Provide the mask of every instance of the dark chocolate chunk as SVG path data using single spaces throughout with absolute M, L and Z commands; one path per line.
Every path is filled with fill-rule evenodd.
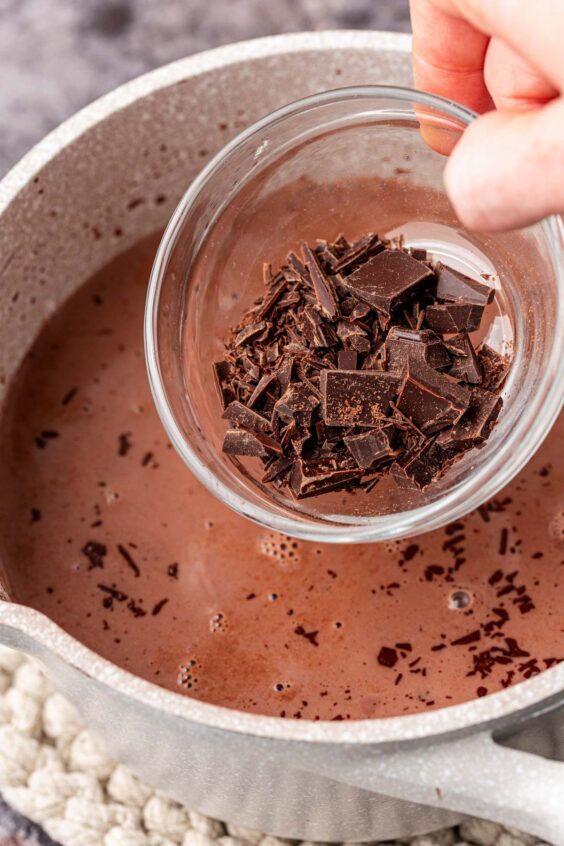
M 421 357 L 425 363 L 436 369 L 444 369 L 450 367 L 452 360 L 447 349 L 439 337 L 430 330 L 420 330 L 406 329 L 402 327 L 391 327 L 386 338 L 385 347 L 388 363 L 388 369 L 399 371 L 403 370 L 409 357 Z
M 353 457 L 360 468 L 367 470 L 371 468 L 377 463 L 381 461 L 397 454 L 394 450 L 390 442 L 389 429 L 384 429 L 380 430 L 373 430 L 357 435 L 350 436 L 343 439 L 345 445 Z
M 339 370 L 356 370 L 358 366 L 358 353 L 353 350 L 340 350 L 338 353 L 338 357 L 337 366 Z
M 257 314 L 257 317 L 261 320 L 268 315 L 268 314 L 280 298 L 283 292 L 287 289 L 289 282 L 286 278 L 283 278 L 275 288 L 266 296 L 262 305 Z
M 438 303 L 428 306 L 425 311 L 425 325 L 439 334 L 446 334 L 475 331 L 479 328 L 484 310 L 483 306 L 470 303 L 458 302 L 456 303 Z
M 368 233 L 360 238 L 346 250 L 333 266 L 334 272 L 339 272 L 362 261 L 366 258 L 384 250 L 385 246 L 380 240 L 376 233 Z
M 281 453 L 282 449 L 279 443 L 273 439 L 259 432 L 252 432 L 241 429 L 228 429 L 225 435 L 223 445 L 223 451 L 229 454 L 241 456 L 267 458 L 271 451 Z
M 270 423 L 261 415 L 237 401 L 233 401 L 228 405 L 222 417 L 229 420 L 231 424 L 248 430 L 260 432 L 266 432 L 270 431 Z
M 291 384 L 274 406 L 274 414 L 281 418 L 285 423 L 298 422 L 308 425 L 313 411 L 319 404 L 319 400 L 307 385 L 298 383 L 299 384 Z
M 490 391 L 499 392 L 503 386 L 509 370 L 509 363 L 508 358 L 501 355 L 492 348 L 486 344 L 483 344 L 478 351 L 478 357 L 484 373 L 484 377 L 482 383 L 482 387 Z
M 502 401 L 498 395 L 486 390 L 476 388 L 472 390 L 469 407 L 457 424 L 450 429 L 441 432 L 438 438 L 438 443 L 447 446 L 455 445 L 459 448 L 470 448 L 484 441 L 489 435 L 491 429 L 501 409 Z
M 307 462 L 302 459 L 297 459 L 294 463 L 290 477 L 290 487 L 296 498 L 300 499 L 340 489 L 353 481 L 360 479 L 362 471 L 355 467 L 344 467 L 335 459 L 329 458 Z
M 409 358 L 406 374 L 402 382 L 397 402 L 397 408 L 411 420 L 422 432 L 431 433 L 455 424 L 466 410 L 470 402 L 470 393 L 454 380 L 430 367 L 419 359 Z
M 254 337 L 264 332 L 267 324 L 263 321 L 258 321 L 260 322 L 248 325 L 242 328 L 235 337 L 234 342 L 235 347 L 241 346 L 245 344 Z
M 496 290 L 492 287 L 479 282 L 448 266 L 438 261 L 434 268 L 437 279 L 436 295 L 438 299 L 449 301 L 462 301 L 484 307 L 492 302 Z
M 318 312 L 312 306 L 307 306 L 303 311 L 304 320 L 301 326 L 303 333 L 313 348 L 322 348 L 329 347 L 334 338 L 334 333 L 325 329 L 323 322 Z
M 428 267 L 401 250 L 390 250 L 386 249 L 373 257 L 350 275 L 342 279 L 342 286 L 353 295 L 387 315 L 388 315 L 398 306 L 406 303 L 418 292 L 427 285 L 433 273 Z
M 263 482 L 272 482 L 288 472 L 293 465 L 294 461 L 293 457 L 284 457 L 284 456 L 274 460 L 268 467 L 262 479 Z
M 363 426 L 373 427 L 381 423 L 390 406 L 390 402 L 397 394 L 400 380 L 397 374 L 378 371 L 354 371 L 326 370 L 320 374 L 320 386 L 322 394 L 322 409 L 324 422 L 330 426 Z
M 228 361 L 220 361 L 213 364 L 213 371 L 216 390 L 223 408 L 227 408 L 225 407 L 237 397 L 231 386 L 230 381 L 232 368 Z
M 248 400 L 247 404 L 250 408 L 259 401 L 268 389 L 277 378 L 277 372 L 273 372 L 271 373 L 266 373 L 259 381 L 253 392 Z
M 305 264 L 310 274 L 317 299 L 317 303 L 322 312 L 330 318 L 335 317 L 338 312 L 338 308 L 336 296 L 333 284 L 320 267 L 317 258 L 307 244 L 302 245 L 302 251 Z
M 483 377 L 483 371 L 482 367 L 468 334 L 464 334 L 456 336 L 452 343 L 448 343 L 447 346 L 453 353 L 452 365 L 448 370 L 449 375 L 473 385 L 477 385 L 481 384 Z
M 354 323 L 348 323 L 340 320 L 337 329 L 337 334 L 344 345 L 346 349 L 351 348 L 359 353 L 368 353 L 371 349 L 371 344 L 366 331 L 360 326 Z
M 390 469 L 390 474 L 400 488 L 425 489 L 437 478 L 441 475 L 444 467 L 448 464 L 450 456 L 433 442 L 427 442 L 422 447 L 416 448 L 393 463 Z

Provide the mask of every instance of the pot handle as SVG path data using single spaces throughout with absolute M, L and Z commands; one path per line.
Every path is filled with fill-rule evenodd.
M 365 756 L 360 761 L 353 752 L 339 767 L 339 779 L 383 794 L 472 816 L 482 817 L 504 825 L 512 826 L 539 837 L 555 846 L 564 846 L 564 763 L 501 745 L 488 730 L 476 735 L 400 751 L 384 752 L 375 756 Z

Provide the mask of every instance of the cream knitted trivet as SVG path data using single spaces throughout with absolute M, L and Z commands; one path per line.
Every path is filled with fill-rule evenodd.
M 97 738 L 83 727 L 76 711 L 45 677 L 36 662 L 0 645 L 0 792 L 9 805 L 44 828 L 51 838 L 66 846 L 282 846 L 290 842 L 217 821 L 185 808 L 143 784 L 124 766 L 114 761 Z M 458 827 L 400 842 L 417 846 L 462 846 L 467 842 L 484 846 L 531 846 L 540 842 L 536 838 L 486 821 L 470 820 Z

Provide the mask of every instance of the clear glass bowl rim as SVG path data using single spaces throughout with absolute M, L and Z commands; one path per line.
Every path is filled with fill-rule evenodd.
M 380 85 L 370 85 L 339 88 L 311 95 L 292 102 L 264 116 L 237 135 L 218 152 L 194 179 L 179 202 L 164 232 L 154 262 L 149 282 L 144 321 L 144 343 L 149 382 L 158 414 L 172 444 L 192 473 L 208 490 L 236 512 L 267 528 L 307 541 L 341 543 L 364 543 L 390 540 L 428 532 L 461 518 L 495 495 L 516 476 L 534 454 L 550 430 L 564 403 L 564 267 L 556 267 L 559 315 L 543 377 L 538 381 L 535 403 L 527 409 L 512 434 L 486 464 L 474 472 L 454 489 L 435 501 L 411 510 L 365 519 L 359 524 L 314 521 L 283 515 L 253 503 L 232 490 L 213 473 L 189 443 L 175 419 L 163 380 L 158 355 L 158 307 L 169 259 L 185 221 L 216 170 L 241 146 L 276 122 L 317 106 L 348 100 L 391 99 L 430 108 L 468 126 L 478 114 L 451 100 L 407 87 Z M 559 252 L 564 252 L 564 224 L 561 216 L 551 216 L 544 221 L 557 241 Z

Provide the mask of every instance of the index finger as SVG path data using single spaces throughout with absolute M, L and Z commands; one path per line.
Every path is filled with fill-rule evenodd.
M 430 0 L 410 0 L 410 5 L 413 33 L 413 63 L 415 83 L 418 88 L 456 101 L 479 113 L 493 109 L 493 104 L 484 80 L 484 64 L 489 38 L 462 18 L 448 14 Z

